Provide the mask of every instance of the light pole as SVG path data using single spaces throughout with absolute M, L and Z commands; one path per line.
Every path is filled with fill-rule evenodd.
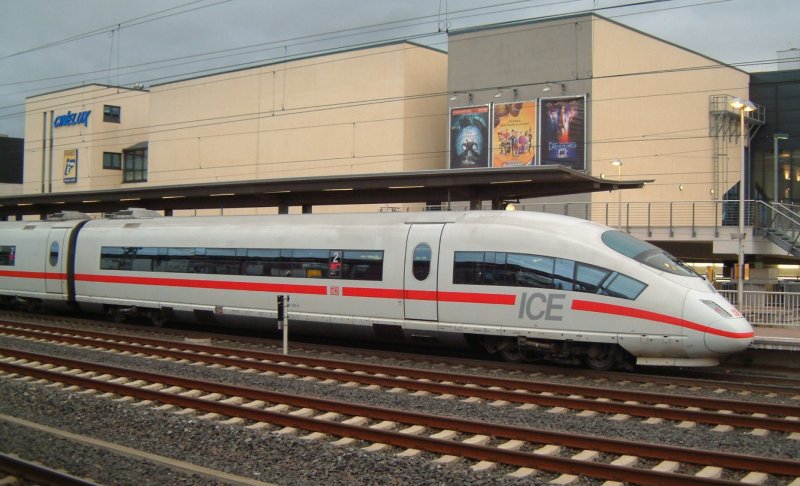
M 744 256 L 744 230 L 745 206 L 744 202 L 745 184 L 745 160 L 746 156 L 745 145 L 745 113 L 756 110 L 755 106 L 751 101 L 740 98 L 733 98 L 730 102 L 730 106 L 740 111 L 740 132 L 741 154 L 740 172 L 739 193 L 739 218 L 738 251 L 737 305 L 741 311 L 743 305 Z
M 618 229 L 622 230 L 621 229 L 621 215 L 622 195 L 621 190 L 618 185 Z M 620 159 L 616 159 L 610 163 L 618 168 L 618 181 L 622 182 L 621 181 L 621 168 L 623 164 Z
M 789 135 L 785 133 L 776 133 L 773 135 L 774 145 L 774 203 L 779 203 L 781 198 L 780 199 L 779 186 L 779 177 L 778 173 L 779 167 L 779 140 L 787 140 L 789 137 Z

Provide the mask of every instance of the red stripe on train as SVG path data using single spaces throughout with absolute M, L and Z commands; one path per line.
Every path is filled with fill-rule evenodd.
M 168 287 L 198 288 L 205 289 L 281 293 L 291 293 L 313 295 L 328 295 L 328 287 L 323 285 L 281 284 L 219 280 L 107 275 L 85 274 L 76 274 L 75 280 L 81 282 Z M 516 294 L 500 294 L 414 290 L 350 287 L 342 287 L 342 296 L 353 297 L 448 302 L 451 303 L 465 303 L 503 305 L 516 305 Z M 13 271 L 0 271 L 0 277 L 43 279 L 66 279 L 66 274 L 56 273 Z
M 74 279 L 78 281 L 87 282 L 123 284 L 153 286 L 176 287 L 209 289 L 282 293 L 290 293 L 320 295 L 327 295 L 327 286 L 321 285 L 278 284 L 251 282 L 204 280 L 169 278 L 141 277 L 129 276 L 77 274 Z
M 59 280 L 63 280 L 67 278 L 65 273 L 51 272 L 40 272 L 22 271 L 4 270 L 0 270 L 0 277 L 19 278 Z
M 754 337 L 754 332 L 745 332 L 739 333 L 726 331 L 706 326 L 679 318 L 644 310 L 611 304 L 574 299 L 571 306 L 572 310 L 622 316 L 652 321 L 683 327 L 697 331 L 732 338 L 742 339 Z

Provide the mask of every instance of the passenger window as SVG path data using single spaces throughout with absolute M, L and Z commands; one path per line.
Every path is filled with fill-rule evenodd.
M 345 272 L 344 278 L 355 280 L 361 280 L 382 281 L 383 255 L 383 251 L 377 250 L 349 251 L 343 251 L 343 268 Z
M 557 289 L 571 291 L 573 290 L 574 276 L 574 271 L 575 261 L 557 258 L 555 264 L 555 288 Z
M 15 266 L 15 256 L 16 246 L 0 246 L 0 265 L 7 266 Z
M 466 284 L 477 285 L 482 284 L 482 270 L 484 259 L 484 252 L 478 252 L 456 251 L 454 261 L 453 284 Z
M 633 300 L 637 299 L 639 295 L 643 292 L 647 285 L 639 281 L 621 274 L 617 274 L 604 288 L 604 294 L 611 296 Z
M 554 263 L 554 259 L 550 257 L 526 254 L 508 253 L 507 258 L 506 271 L 510 282 L 515 286 L 541 288 L 554 288 L 553 273 Z
M 429 275 L 430 271 L 432 253 L 431 248 L 428 244 L 423 243 L 416 246 L 413 252 L 412 272 L 414 276 L 418 281 L 425 281 Z
M 49 261 L 51 266 L 55 266 L 58 264 L 59 256 L 59 246 L 58 242 L 53 241 L 50 248 Z
M 596 293 L 602 283 L 608 276 L 611 272 L 605 269 L 584 264 L 578 263 L 577 268 L 575 282 L 575 290 L 581 292 Z

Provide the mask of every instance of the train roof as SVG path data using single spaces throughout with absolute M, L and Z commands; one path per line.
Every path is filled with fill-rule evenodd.
M 608 228 L 585 220 L 561 215 L 527 211 L 438 211 L 434 212 L 373 213 L 342 213 L 277 215 L 213 216 L 134 218 L 92 220 L 86 227 L 137 227 L 141 228 L 170 226 L 183 228 L 249 226 L 311 226 L 315 225 L 334 226 L 375 226 L 405 224 L 433 224 L 438 223 L 481 224 L 496 224 L 544 228 L 552 232 L 578 225 L 598 226 L 604 230 Z

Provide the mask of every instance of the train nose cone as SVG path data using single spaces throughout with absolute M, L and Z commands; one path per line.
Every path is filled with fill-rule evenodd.
M 754 337 L 753 329 L 747 320 L 743 318 L 736 319 L 724 319 L 717 321 L 710 326 L 711 329 L 704 334 L 704 341 L 706 348 L 713 352 L 721 354 L 731 354 L 741 352 L 748 348 Z

